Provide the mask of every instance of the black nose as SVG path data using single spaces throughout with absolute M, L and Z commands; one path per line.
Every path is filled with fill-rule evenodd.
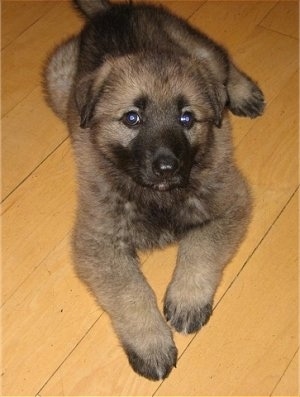
M 178 160 L 172 152 L 168 150 L 160 150 L 155 156 L 152 165 L 153 172 L 156 176 L 168 178 L 174 175 L 178 169 L 179 168 L 179 164 Z

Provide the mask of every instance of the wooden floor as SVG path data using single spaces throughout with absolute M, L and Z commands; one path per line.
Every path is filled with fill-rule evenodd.
M 98 308 L 89 293 L 73 273 L 69 250 L 70 231 L 74 217 L 75 195 L 74 165 L 66 128 L 47 107 L 42 96 L 40 77 L 43 61 L 57 43 L 80 29 L 82 21 L 67 2 L 45 1 L 2 1 L 2 168 L 3 174 L 2 315 L 3 367 L 1 371 L 2 395 L 118 395 L 176 395 L 237 396 L 298 395 L 298 277 L 297 266 L 298 222 L 298 1 L 172 1 L 163 3 L 230 49 L 238 64 L 259 82 L 267 97 L 267 108 L 264 116 L 254 120 L 232 117 L 237 162 L 252 185 L 255 198 L 254 216 L 247 238 L 226 270 L 216 296 L 214 313 L 208 325 L 200 333 L 190 336 L 174 335 L 180 356 L 177 367 L 165 382 L 149 382 L 132 371 L 112 329 L 107 315 Z M 143 270 L 157 294 L 160 305 L 175 262 L 176 246 L 142 257 Z

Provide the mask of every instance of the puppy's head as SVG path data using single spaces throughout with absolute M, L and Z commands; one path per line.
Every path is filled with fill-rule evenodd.
M 227 99 L 225 87 L 214 79 L 205 65 L 200 65 L 196 62 L 167 53 L 163 54 L 153 54 L 132 55 L 115 59 L 108 59 L 97 71 L 83 79 L 77 86 L 76 99 L 81 121 L 82 134 L 88 134 L 99 155 L 107 162 L 109 169 L 117 170 L 119 177 L 125 174 L 139 185 L 160 191 L 166 191 L 175 188 L 182 188 L 188 185 L 190 173 L 195 162 L 204 164 L 206 155 L 209 151 L 210 135 L 214 125 L 220 127 L 224 108 Z

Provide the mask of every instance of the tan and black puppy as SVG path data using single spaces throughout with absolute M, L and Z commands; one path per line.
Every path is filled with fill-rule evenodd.
M 251 79 L 235 67 L 225 50 L 210 39 L 164 9 L 148 5 L 114 4 L 101 0 L 77 0 L 76 4 L 87 17 L 87 23 L 78 37 L 74 37 L 57 48 L 49 59 L 45 73 L 45 84 L 48 101 L 56 113 L 68 123 L 78 168 L 78 213 L 73 238 L 73 250 L 77 271 L 93 292 L 99 302 L 108 313 L 134 370 L 145 377 L 155 380 L 165 378 L 176 364 L 177 352 L 169 325 L 179 332 L 190 333 L 198 331 L 208 320 L 212 312 L 213 298 L 224 267 L 233 255 L 245 233 L 251 210 L 251 202 L 246 182 L 234 164 L 228 110 L 237 115 L 255 117 L 263 113 L 264 103 L 263 94 Z M 158 309 L 155 296 L 140 270 L 137 251 L 166 245 L 178 241 L 179 249 L 175 272 L 165 294 L 164 307 L 166 322 Z

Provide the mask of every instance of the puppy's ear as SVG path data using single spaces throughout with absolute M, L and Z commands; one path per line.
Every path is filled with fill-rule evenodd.
M 228 100 L 226 88 L 224 84 L 217 82 L 213 82 L 215 83 L 209 83 L 208 88 L 209 99 L 214 115 L 213 114 L 214 120 L 214 124 L 219 128 L 221 127 L 224 109 Z
M 108 76 L 111 69 L 110 65 L 108 62 L 99 68 L 94 72 L 89 74 L 81 79 L 77 84 L 75 88 L 75 100 L 80 117 L 80 127 L 84 129 L 90 127 L 95 111 L 96 105 L 100 98 L 101 94 L 101 90 L 105 82 L 105 80 Z
M 75 100 L 80 116 L 80 127 L 84 129 L 89 127 L 93 116 L 95 107 L 97 100 L 96 94 L 93 89 L 94 78 L 93 74 L 89 76 L 84 78 L 80 80 L 76 87 L 75 96 Z

